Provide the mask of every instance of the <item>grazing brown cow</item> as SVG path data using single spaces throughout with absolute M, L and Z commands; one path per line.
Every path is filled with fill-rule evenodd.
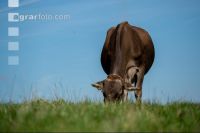
M 123 100 L 126 101 L 128 96 L 128 91 L 135 91 L 135 96 L 138 102 L 141 102 L 142 90 L 142 85 L 144 76 L 149 70 L 153 63 L 154 59 L 154 48 L 152 40 L 149 34 L 145 30 L 131 25 L 126 22 L 124 22 L 117 25 L 117 27 L 113 27 L 108 30 L 106 38 L 103 49 L 101 55 L 101 62 L 103 69 L 108 76 L 105 80 L 104 80 L 91 85 L 102 91 L 104 97 L 104 101 L 119 101 Z

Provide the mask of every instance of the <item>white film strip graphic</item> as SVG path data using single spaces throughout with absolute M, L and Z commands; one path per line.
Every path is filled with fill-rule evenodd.
M 16 40 L 17 40 L 17 36 L 18 37 L 20 32 L 19 31 L 19 27 L 17 26 L 11 26 L 13 27 L 8 27 L 8 35 L 9 39 L 12 38 Z M 10 52 L 19 51 L 19 42 L 17 41 L 8 41 L 8 51 Z M 19 56 L 17 55 L 13 56 L 8 56 L 8 65 L 19 65 Z M 19 21 L 15 18 L 20 14 L 16 13 L 8 13 L 8 22 L 10 23 L 14 23 Z M 19 6 L 19 0 L 8 0 L 8 8 L 18 8 Z

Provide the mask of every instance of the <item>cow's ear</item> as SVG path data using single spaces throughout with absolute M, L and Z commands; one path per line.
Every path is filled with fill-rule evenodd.
M 103 84 L 104 81 L 105 80 L 97 82 L 91 85 L 99 90 L 103 89 L 103 86 L 104 82 Z
M 125 82 L 124 85 L 125 90 L 132 91 L 134 91 L 138 89 L 135 87 L 130 83 Z

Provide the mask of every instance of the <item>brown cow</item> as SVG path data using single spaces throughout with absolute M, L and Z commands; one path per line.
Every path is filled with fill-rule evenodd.
M 138 102 L 141 102 L 142 90 L 142 85 L 144 76 L 149 70 L 153 63 L 154 59 L 154 48 L 152 40 L 148 32 L 143 29 L 133 26 L 127 23 L 129 22 L 124 22 L 117 25 L 117 27 L 113 27 L 108 30 L 106 38 L 103 49 L 101 55 L 101 62 L 103 69 L 108 76 L 105 80 L 104 80 L 91 85 L 102 91 L 104 98 L 104 102 L 109 101 L 119 101 L 123 100 L 126 101 L 128 96 L 128 91 L 135 91 L 135 96 Z

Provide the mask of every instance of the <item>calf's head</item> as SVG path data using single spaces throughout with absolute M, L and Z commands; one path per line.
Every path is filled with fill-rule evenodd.
M 125 82 L 125 80 L 119 76 L 117 75 L 112 75 L 114 74 L 110 75 L 104 80 L 93 84 L 91 85 L 96 88 L 97 88 L 97 89 L 102 91 L 104 98 L 104 102 L 108 102 L 121 101 L 123 98 L 125 94 L 124 93 L 125 90 L 132 91 L 136 89 L 130 84 L 132 83 L 129 83 Z

